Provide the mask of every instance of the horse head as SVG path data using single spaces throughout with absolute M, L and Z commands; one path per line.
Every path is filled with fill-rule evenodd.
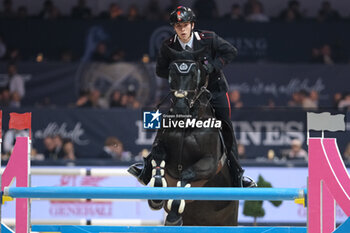
M 198 96 L 202 87 L 206 87 L 207 83 L 207 76 L 204 71 L 202 63 L 201 58 L 206 48 L 201 49 L 196 51 L 177 51 L 168 47 L 172 57 L 173 62 L 169 65 L 169 78 L 170 88 L 174 95 L 176 99 L 175 104 L 179 107 L 183 109 L 188 109 L 189 106 L 193 104 L 193 102 Z

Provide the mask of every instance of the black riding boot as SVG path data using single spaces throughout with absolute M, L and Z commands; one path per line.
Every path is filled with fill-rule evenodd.
M 153 170 L 152 160 L 164 160 L 164 158 L 163 158 L 165 154 L 162 150 L 161 146 L 160 145 L 160 136 L 158 135 L 161 135 L 160 131 L 157 131 L 157 134 L 153 143 L 151 151 L 147 156 L 143 158 L 143 164 L 141 163 L 136 163 L 132 165 L 128 168 L 128 172 L 135 177 L 136 177 L 141 184 L 146 185 L 149 183 L 152 177 L 152 168 Z
M 227 153 L 228 164 L 230 168 L 230 172 L 232 177 L 234 187 L 257 187 L 257 185 L 255 181 L 251 178 L 246 176 L 243 176 L 244 170 L 241 166 L 238 160 L 238 156 L 237 143 L 234 132 L 232 131 L 233 138 L 233 142 L 231 150 Z

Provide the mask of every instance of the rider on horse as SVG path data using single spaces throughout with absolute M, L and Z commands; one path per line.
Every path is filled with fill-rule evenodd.
M 256 185 L 252 179 L 243 177 L 243 170 L 238 161 L 237 142 L 234 133 L 231 120 L 231 110 L 227 92 L 228 86 L 226 79 L 222 71 L 223 66 L 231 62 L 237 56 L 237 49 L 215 33 L 210 31 L 206 31 L 194 30 L 196 17 L 193 11 L 189 7 L 178 6 L 170 15 L 170 24 L 173 26 L 176 33 L 168 39 L 164 41 L 158 55 L 156 68 L 156 72 L 159 77 L 169 79 L 169 65 L 172 61 L 172 57 L 167 47 L 179 51 L 186 50 L 190 51 L 205 48 L 205 55 L 200 59 L 209 78 L 207 88 L 211 93 L 212 97 L 210 102 L 215 111 L 215 117 L 223 122 L 223 127 L 222 132 L 227 150 L 227 157 L 233 182 L 237 187 L 255 187 Z M 138 178 L 141 183 L 148 184 L 151 178 L 152 169 L 156 166 L 165 166 L 160 164 L 152 164 L 152 151 L 156 150 L 160 133 L 158 132 L 150 154 L 145 159 L 144 166 L 142 170 L 133 165 L 129 171 Z

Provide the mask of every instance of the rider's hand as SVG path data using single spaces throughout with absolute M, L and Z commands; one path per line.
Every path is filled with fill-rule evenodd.
M 211 74 L 214 70 L 214 66 L 208 62 L 203 64 L 203 68 L 204 68 L 207 74 Z
M 214 70 L 214 66 L 212 64 L 208 63 L 207 64 L 203 64 L 203 67 L 208 74 L 211 74 Z
M 214 67 L 211 63 L 211 61 L 210 56 L 207 56 L 203 57 L 202 61 L 203 67 L 205 71 L 208 75 L 212 73 L 214 71 Z

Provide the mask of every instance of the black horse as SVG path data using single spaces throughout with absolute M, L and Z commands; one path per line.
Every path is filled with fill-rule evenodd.
M 163 116 L 164 125 L 173 127 L 160 129 L 152 149 L 152 177 L 150 181 L 150 186 L 161 187 L 171 186 L 184 187 L 234 187 L 229 170 L 226 157 L 226 149 L 233 144 L 225 145 L 221 131 L 226 123 L 217 120 L 213 109 L 210 104 L 211 93 L 206 89 L 208 78 L 202 65 L 200 56 L 203 50 L 193 52 L 183 51 L 179 52 L 168 48 L 172 52 L 174 59 L 169 68 L 169 78 L 170 88 L 173 95 L 172 104 L 167 116 Z M 166 202 L 159 200 L 149 200 L 150 208 L 157 209 L 164 207 L 168 214 L 164 225 L 237 225 L 238 201 L 196 201 L 170 200 Z M 178 123 L 183 121 L 183 127 Z M 173 123 L 177 122 L 176 127 Z

